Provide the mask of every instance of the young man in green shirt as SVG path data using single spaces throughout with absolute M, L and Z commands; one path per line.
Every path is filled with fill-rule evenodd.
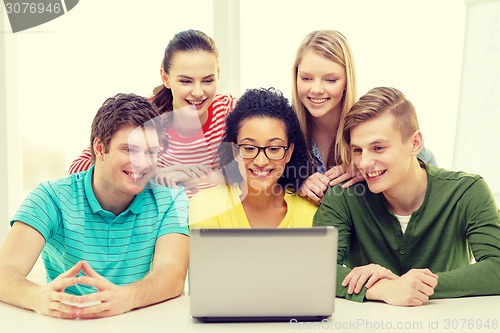
M 500 294 L 500 215 L 491 192 L 484 180 L 480 176 L 441 169 L 420 161 L 417 156 L 422 146 L 422 137 L 413 105 L 395 88 L 373 88 L 353 106 L 346 117 L 343 132 L 343 158 L 345 162 L 354 164 L 364 177 L 366 181 L 345 189 L 338 185 L 328 190 L 314 218 L 314 226 L 332 225 L 339 229 L 337 296 L 357 301 L 370 300 L 380 300 L 393 305 L 412 306 L 422 305 L 431 298 L 450 298 L 455 297 Z M 477 263 L 471 264 L 473 257 Z

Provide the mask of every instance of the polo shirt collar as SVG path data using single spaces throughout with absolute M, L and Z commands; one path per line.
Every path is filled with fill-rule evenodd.
M 142 206 L 144 194 L 147 188 L 151 186 L 151 181 L 149 181 L 141 192 L 135 196 L 128 208 L 124 211 L 124 213 L 130 210 L 131 212 L 135 214 L 139 214 L 142 210 Z
M 100 211 L 104 211 L 94 194 L 92 186 L 92 181 L 94 170 L 94 165 L 92 165 L 87 171 L 86 176 L 85 174 L 84 184 L 86 196 L 93 213 L 96 213 Z

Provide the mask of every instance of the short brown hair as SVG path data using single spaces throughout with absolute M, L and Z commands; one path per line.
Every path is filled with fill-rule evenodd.
M 92 164 L 95 162 L 95 154 L 93 146 L 94 141 L 97 137 L 102 141 L 105 153 L 109 152 L 110 141 L 116 132 L 125 126 L 131 126 L 152 127 L 156 129 L 162 146 L 166 148 L 166 142 L 162 142 L 164 136 L 163 121 L 155 106 L 146 98 L 132 94 L 123 94 L 121 93 L 107 99 L 99 109 L 94 118 L 91 129 L 90 146 Z
M 372 89 L 362 97 L 351 108 L 346 116 L 343 130 L 342 141 L 342 160 L 346 163 L 351 163 L 350 142 L 351 138 L 350 135 L 352 130 L 357 126 L 367 121 L 382 115 L 386 112 L 390 112 L 394 117 L 394 126 L 401 134 L 402 142 L 411 137 L 419 128 L 418 122 L 415 109 L 412 103 L 406 99 L 405 95 L 397 89 L 388 87 L 377 87 Z

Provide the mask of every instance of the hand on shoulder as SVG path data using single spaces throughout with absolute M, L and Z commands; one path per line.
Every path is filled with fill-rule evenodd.
M 176 187 L 180 184 L 186 187 L 192 187 L 197 183 L 196 180 L 205 177 L 214 171 L 207 166 L 201 165 L 187 165 L 177 164 L 167 167 L 158 167 L 154 179 L 158 184 L 170 187 Z
M 306 179 L 299 191 L 300 196 L 309 198 L 319 205 L 329 186 L 334 186 L 343 182 L 348 181 L 341 187 L 346 188 L 364 180 L 364 178 L 357 168 L 353 167 L 353 168 L 342 165 L 338 165 L 327 170 L 324 174 L 317 172 Z

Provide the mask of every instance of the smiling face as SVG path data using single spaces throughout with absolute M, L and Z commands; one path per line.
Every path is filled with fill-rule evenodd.
M 405 180 L 409 179 L 412 166 L 420 149 L 422 142 L 421 134 L 418 130 L 406 140 L 402 140 L 401 132 L 394 125 L 394 116 L 389 112 L 384 112 L 382 115 L 362 123 L 353 128 L 350 133 L 351 141 L 350 145 L 352 157 L 355 164 L 363 175 L 371 192 L 377 193 L 394 190 L 405 186 Z
M 340 65 L 328 59 L 317 54 L 317 53 L 309 49 L 304 55 L 298 67 L 297 80 L 297 91 L 301 102 L 313 117 L 319 118 L 333 111 L 340 114 L 342 107 L 341 103 L 346 85 L 346 78 L 345 69 Z
M 216 55 L 203 51 L 195 51 L 193 52 L 177 52 L 173 57 L 169 71 L 166 74 L 162 68 L 161 73 L 164 85 L 172 91 L 173 99 L 173 109 L 179 109 L 189 107 L 197 114 L 203 126 L 208 118 L 207 110 L 215 97 L 219 73 Z
M 290 160 L 293 150 L 293 144 L 291 144 L 283 159 L 279 160 L 269 160 L 262 149 L 255 158 L 245 159 L 238 155 L 236 159 L 238 162 L 240 172 L 248 189 L 249 193 L 256 195 L 264 193 L 269 194 L 274 193 L 273 189 L 279 179 L 283 173 L 286 165 Z M 254 117 L 243 120 L 240 125 L 237 137 L 237 144 L 247 144 L 261 147 L 274 146 L 283 146 L 288 147 L 289 143 L 284 123 L 280 120 L 274 118 L 264 117 Z
M 146 128 L 130 126 L 124 126 L 115 133 L 110 142 L 108 151 L 106 153 L 102 143 L 98 137 L 94 141 L 94 150 L 96 154 L 96 168 L 99 168 L 98 176 L 94 178 L 94 182 L 98 182 L 98 188 L 103 189 L 108 197 L 127 198 L 131 199 L 142 191 L 155 172 L 158 153 L 160 148 L 158 134 L 154 128 Z

